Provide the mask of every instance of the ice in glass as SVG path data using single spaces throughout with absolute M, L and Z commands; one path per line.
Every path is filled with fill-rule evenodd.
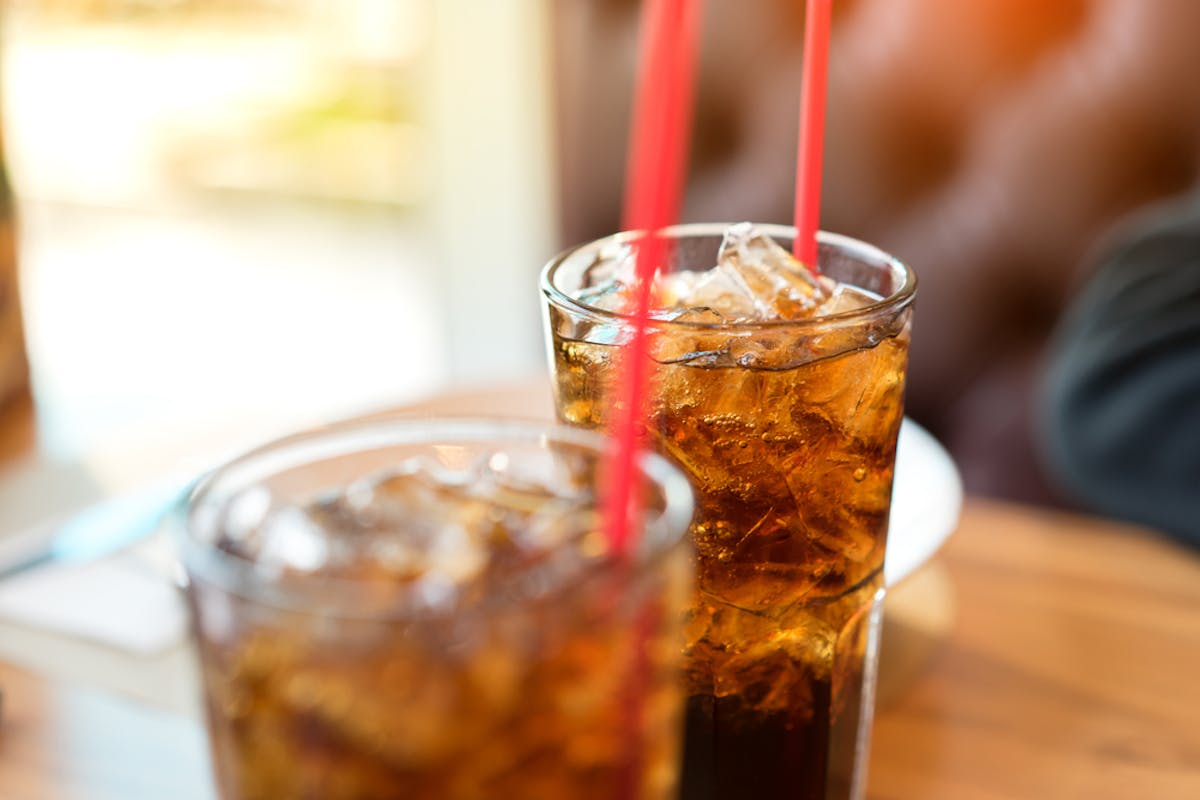
M 658 364 L 648 423 L 654 447 L 682 468 L 697 490 L 698 512 L 691 530 L 698 556 L 698 585 L 686 621 L 686 687 L 689 698 L 683 793 L 684 798 L 844 798 L 861 796 L 872 706 L 887 526 L 896 443 L 902 412 L 914 279 L 904 265 L 864 243 L 822 233 L 819 278 L 794 261 L 787 249 L 793 229 L 743 224 L 680 226 L 670 230 L 674 259 L 658 283 L 650 348 Z M 558 417 L 569 424 L 600 429 L 611 415 L 618 351 L 629 332 L 620 315 L 632 280 L 631 235 L 622 234 L 572 250 L 547 266 L 542 281 Z
M 585 432 L 507 425 L 417 420 L 336 426 L 270 445 L 219 470 L 195 489 L 182 515 L 181 543 L 205 683 L 210 736 L 218 789 L 223 800 L 333 800 L 573 798 L 666 800 L 676 795 L 684 702 L 679 677 L 681 616 L 693 585 L 686 529 L 692 513 L 690 488 L 676 469 L 655 455 L 642 462 L 648 479 L 646 524 L 631 555 L 615 557 L 599 529 L 595 486 L 604 442 Z

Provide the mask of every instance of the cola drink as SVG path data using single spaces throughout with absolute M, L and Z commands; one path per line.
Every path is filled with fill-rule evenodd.
M 791 228 L 739 226 L 692 225 L 669 229 L 672 259 L 658 279 L 649 346 L 656 363 L 648 415 L 648 437 L 654 448 L 681 467 L 697 491 L 697 515 L 690 531 L 697 551 L 697 587 L 685 622 L 688 707 L 683 786 L 684 798 L 858 798 L 864 788 L 883 585 L 883 569 L 896 443 L 901 418 L 915 279 L 904 265 L 873 247 L 842 237 L 822 234 L 819 277 L 789 255 Z M 542 281 L 557 413 L 562 422 L 603 429 L 613 414 L 623 341 L 628 339 L 628 321 L 620 316 L 631 287 L 633 234 L 623 234 L 569 251 L 546 267 Z
M 569 798 L 666 800 L 676 796 L 684 701 L 680 681 L 681 618 L 693 585 L 686 531 L 692 512 L 690 490 L 680 473 L 657 456 L 644 460 L 649 507 L 635 549 L 614 554 L 600 528 L 595 477 L 606 445 L 595 435 L 526 426 L 414 420 L 335 426 L 269 446 L 220 469 L 196 489 L 181 514 L 179 536 L 204 679 L 216 785 L 223 800 Z

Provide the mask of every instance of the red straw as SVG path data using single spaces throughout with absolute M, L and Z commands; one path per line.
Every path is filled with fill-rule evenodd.
M 797 233 L 793 246 L 793 254 L 815 274 L 819 271 L 817 260 L 817 236 L 820 204 L 831 13 L 831 0 L 808 0 L 806 16 L 805 47 L 804 52 L 795 205 L 795 226 Z
M 639 65 L 626 176 L 623 229 L 647 232 L 635 242 L 636 286 L 631 309 L 631 338 L 623 352 L 613 432 L 615 448 L 610 461 L 610 481 L 605 510 L 605 528 L 613 550 L 619 554 L 627 553 L 638 509 L 635 500 L 639 483 L 634 465 L 640 439 L 649 379 L 647 326 L 655 273 L 666 260 L 666 241 L 655 232 L 675 221 L 680 209 L 690 121 L 699 25 L 699 3 L 694 0 L 646 0 L 642 9 Z

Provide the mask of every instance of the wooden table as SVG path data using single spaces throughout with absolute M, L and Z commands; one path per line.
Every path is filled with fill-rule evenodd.
M 885 631 L 881 689 L 872 753 L 869 797 L 875 800 L 997 800 L 1001 798 L 1189 799 L 1200 794 L 1200 556 L 1146 531 L 1089 518 L 970 498 L 959 530 L 936 559 L 890 593 Z M 201 800 L 210 797 L 201 729 L 196 721 L 76 687 L 64 685 L 0 664 L 0 682 L 5 694 L 0 733 L 0 797 L 4 800 Z M 545 401 L 518 387 L 489 394 L 481 407 L 477 393 L 444 397 L 412 413 L 485 411 L 535 417 L 545 414 Z
M 1144 531 L 1088 518 L 972 499 L 967 503 L 960 528 L 939 557 L 953 584 L 955 619 L 942 636 L 929 642 L 928 666 L 896 702 L 880 710 L 875 731 L 870 796 L 879 800 L 990 800 L 1002 798 L 1200 798 L 1200 556 Z

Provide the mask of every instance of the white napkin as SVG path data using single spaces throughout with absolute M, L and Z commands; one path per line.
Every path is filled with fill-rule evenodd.
M 187 634 L 187 615 L 181 595 L 165 576 L 156 572 L 138 555 L 128 552 L 77 565 L 51 563 L 0 581 L 0 616 L 25 626 L 86 639 L 138 655 L 149 656 L 157 655 L 181 642 Z
M 64 535 L 72 538 L 71 551 L 81 560 L 51 561 L 0 579 L 0 618 L 28 628 L 84 639 L 138 656 L 155 656 L 182 642 L 187 633 L 187 616 L 184 602 L 171 578 L 174 561 L 169 538 L 160 530 L 115 553 L 89 555 L 96 539 L 78 540 L 81 531 L 105 541 L 105 529 L 137 535 L 138 531 L 155 531 L 164 513 L 180 492 L 184 481 L 174 480 L 152 485 L 136 492 L 115 496 L 62 520 L 44 523 L 22 533 L 0 539 L 0 564 L 9 566 L 42 551 L 51 542 L 65 544 Z

